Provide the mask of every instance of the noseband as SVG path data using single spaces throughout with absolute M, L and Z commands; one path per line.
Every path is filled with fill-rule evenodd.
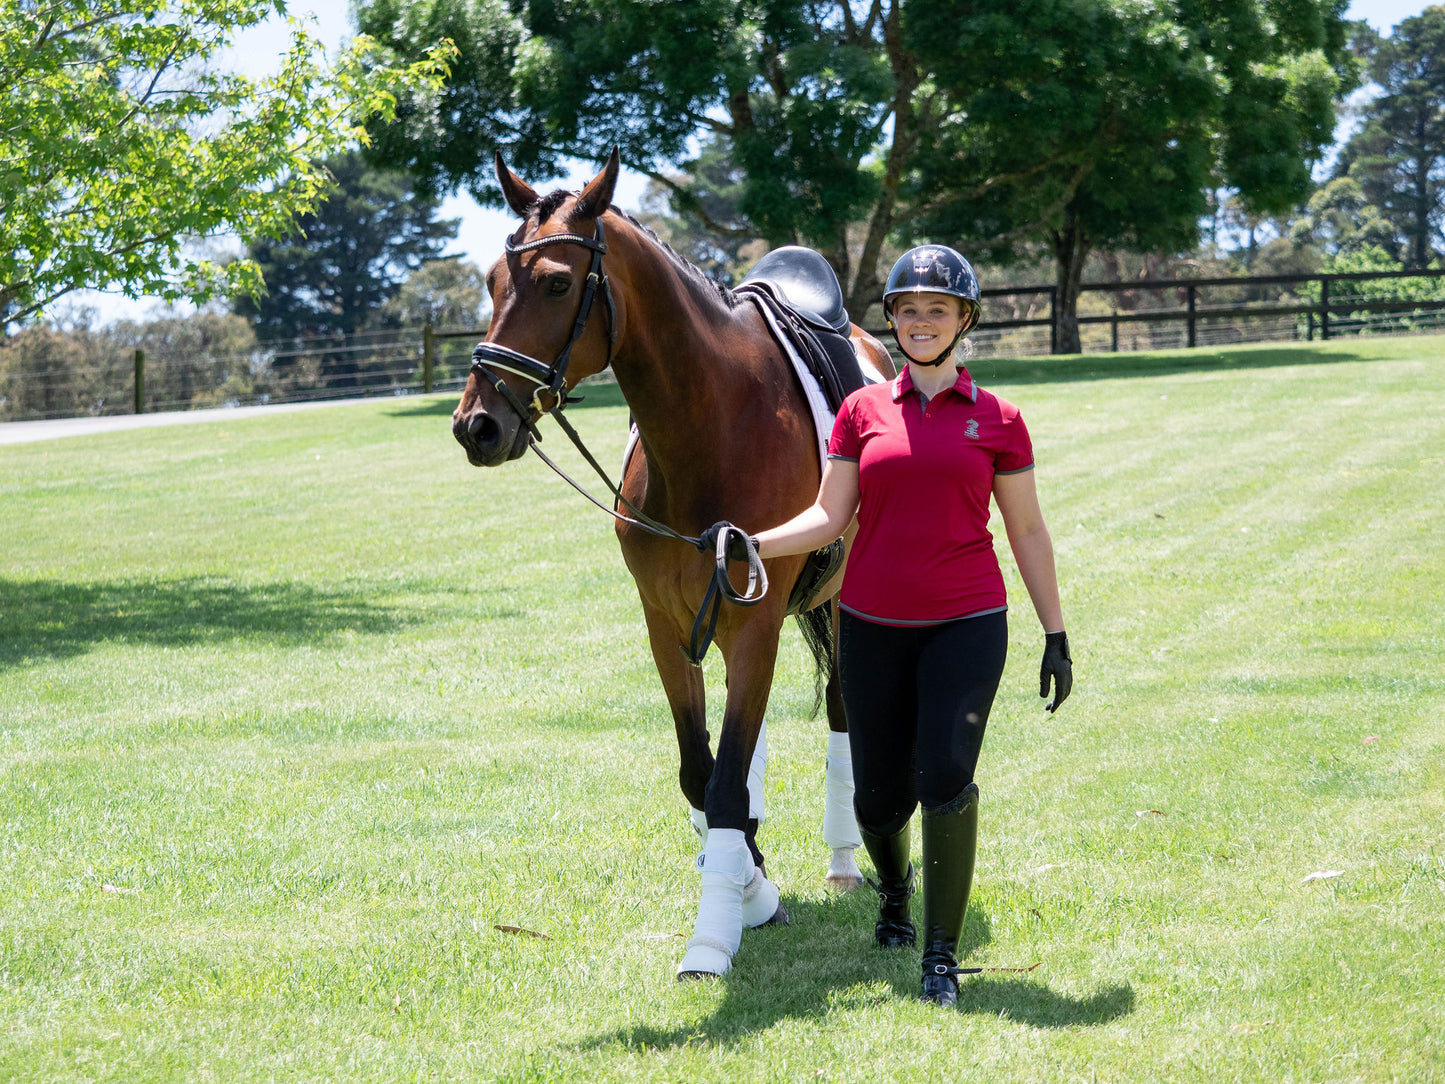
M 544 415 L 555 408 L 559 413 L 568 401 L 565 380 L 572 349 L 584 331 L 599 289 L 605 302 L 608 330 L 608 352 L 606 364 L 610 364 L 617 337 L 616 310 L 601 260 L 607 251 L 602 222 L 598 219 L 594 238 L 568 233 L 550 235 L 519 244 L 509 236 L 504 243 L 505 251 L 511 256 L 558 244 L 576 244 L 591 249 L 592 256 L 580 305 L 570 337 L 550 366 L 530 356 L 494 343 L 483 341 L 473 349 L 471 371 L 490 382 L 513 408 L 536 439 L 541 438 L 531 418 L 532 410 Z M 530 404 L 525 404 L 492 369 L 498 369 L 521 376 L 537 385 Z M 542 404 L 543 393 L 550 393 L 553 399 L 550 407 Z

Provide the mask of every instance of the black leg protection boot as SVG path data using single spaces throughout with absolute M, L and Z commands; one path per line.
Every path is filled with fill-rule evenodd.
M 910 825 L 906 822 L 899 831 L 887 836 L 875 835 L 859 824 L 860 834 L 877 871 L 878 882 L 869 882 L 879 895 L 879 913 L 875 928 L 875 940 L 882 948 L 913 946 L 917 940 L 910 913 L 910 901 L 914 891 L 914 870 L 910 860 Z
M 957 1000 L 959 970 L 956 957 L 967 909 L 974 871 L 977 837 L 978 787 L 971 782 L 951 803 L 939 809 L 921 811 L 922 833 L 925 944 L 922 960 L 922 999 L 951 1007 Z

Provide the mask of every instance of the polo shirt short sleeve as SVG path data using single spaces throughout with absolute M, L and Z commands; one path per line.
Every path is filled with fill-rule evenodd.
M 1006 609 L 1006 595 L 988 524 L 994 475 L 1032 470 L 1034 462 L 1030 437 L 1016 406 L 977 386 L 964 368 L 955 384 L 924 404 L 906 369 L 892 382 L 868 386 L 850 395 L 836 416 L 828 455 L 859 463 L 859 530 L 850 553 L 839 603 L 858 617 L 889 624 L 930 624 Z

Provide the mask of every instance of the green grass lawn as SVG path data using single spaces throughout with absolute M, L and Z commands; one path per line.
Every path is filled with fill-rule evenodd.
M 731 976 L 708 984 L 674 982 L 698 889 L 670 719 L 650 662 L 636 597 L 605 518 L 532 458 L 492 472 L 470 469 L 449 435 L 450 400 L 422 398 L 0 448 L 0 1078 L 22 1080 L 1445 1081 L 1445 429 L 1445 337 L 979 363 L 978 379 L 1021 406 L 1036 441 L 1041 496 L 1055 539 L 1077 675 L 1073 697 L 1052 719 L 1036 697 L 1040 634 L 1009 562 L 1013 648 L 980 765 L 982 850 L 965 938 L 971 963 L 999 969 L 967 981 L 956 1014 L 917 1003 L 918 957 L 872 946 L 872 894 L 829 895 L 820 830 L 826 726 L 813 718 L 806 650 L 790 628 L 771 707 L 766 850 L 793 924 L 746 933 Z M 606 464 L 619 462 L 627 413 L 614 389 L 598 388 L 571 415 Z M 723 676 L 715 654 L 708 663 L 714 702 Z

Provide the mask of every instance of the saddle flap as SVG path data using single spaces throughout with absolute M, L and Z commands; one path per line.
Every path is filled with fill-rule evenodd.
M 768 253 L 759 260 L 739 286 L 763 289 L 776 300 L 790 307 L 806 322 L 819 328 L 847 335 L 851 324 L 840 284 L 832 268 L 818 252 L 801 246 L 783 246 Z

